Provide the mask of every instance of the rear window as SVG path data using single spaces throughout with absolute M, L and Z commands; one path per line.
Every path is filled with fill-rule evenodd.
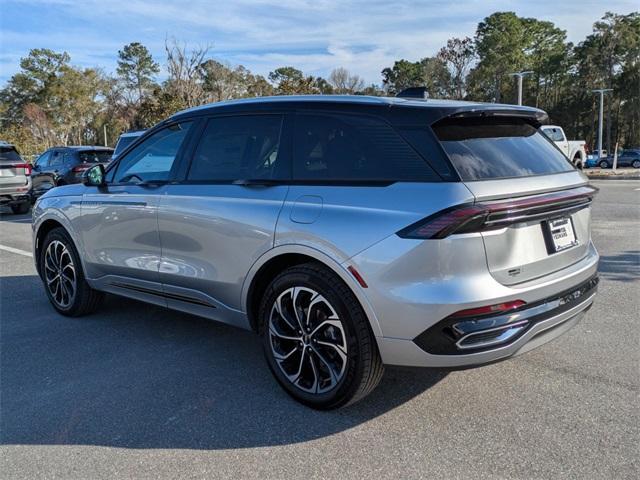
M 22 162 L 22 160 L 16 149 L 13 147 L 2 146 L 0 149 L 0 161 Z
M 295 125 L 293 180 L 312 181 L 360 182 L 375 181 L 438 181 L 439 177 L 424 160 L 391 126 L 380 119 L 366 116 L 326 113 L 328 114 L 297 114 Z
M 121 136 L 118 141 L 115 147 L 115 149 L 113 155 L 116 156 L 118 155 L 126 148 L 135 140 L 140 137 L 138 136 Z
M 112 151 L 107 151 L 102 150 L 98 151 L 82 151 L 78 152 L 78 156 L 81 163 L 105 163 L 110 161 L 112 156 Z
M 464 181 L 522 177 L 567 172 L 575 169 L 562 153 L 534 126 L 521 119 L 513 118 L 488 118 L 466 118 L 446 119 L 435 124 L 432 128 L 456 170 Z

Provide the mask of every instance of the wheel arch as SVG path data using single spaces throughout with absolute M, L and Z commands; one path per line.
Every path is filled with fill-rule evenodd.
M 341 264 L 326 254 L 314 248 L 300 245 L 283 245 L 274 248 L 267 252 L 254 263 L 246 277 L 242 290 L 242 301 L 251 329 L 257 331 L 258 325 L 257 312 L 259 302 L 271 279 L 281 271 L 288 267 L 304 263 L 315 262 L 327 268 L 340 277 L 353 292 L 366 314 L 375 337 L 382 337 L 382 332 L 376 315 L 363 289 L 354 277 L 349 272 L 345 266 L 349 263 Z

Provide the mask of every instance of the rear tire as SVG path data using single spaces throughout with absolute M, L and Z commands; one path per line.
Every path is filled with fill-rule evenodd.
M 640 168 L 640 160 L 634 160 L 632 163 L 632 167 L 635 168 Z
M 574 158 L 573 163 L 579 170 L 582 170 L 583 168 L 583 163 L 580 156 L 578 155 L 577 154 Z
M 259 311 L 260 329 L 264 352 L 269 368 L 283 389 L 296 400 L 312 408 L 326 410 L 350 405 L 365 397 L 378 385 L 385 371 L 367 318 L 355 295 L 343 281 L 327 268 L 314 263 L 307 263 L 286 269 L 271 282 L 262 298 Z
M 605 169 L 603 168 L 608 168 L 609 166 L 608 162 L 603 160 L 599 162 L 599 167 Z
M 98 306 L 103 297 L 102 293 L 91 288 L 86 281 L 78 253 L 70 236 L 64 228 L 59 227 L 50 231 L 46 236 L 40 249 L 40 254 L 38 259 L 39 271 L 48 297 L 54 308 L 63 315 L 73 317 L 85 315 L 94 311 Z
M 29 211 L 30 207 L 30 202 L 24 202 L 19 204 L 11 205 L 10 207 L 14 215 L 15 214 L 25 214 Z

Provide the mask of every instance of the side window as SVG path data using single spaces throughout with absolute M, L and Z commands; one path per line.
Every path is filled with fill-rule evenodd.
M 35 165 L 36 167 L 40 169 L 45 168 L 48 166 L 51 153 L 50 151 L 46 151 L 36 160 Z
M 115 183 L 137 183 L 147 181 L 164 181 L 168 179 L 180 148 L 184 141 L 193 122 L 188 121 L 169 126 L 156 132 L 120 159 L 117 169 L 113 178 Z
M 283 119 L 282 115 L 266 114 L 264 115 L 247 115 L 213 118 L 209 120 L 195 152 L 188 176 L 188 180 L 208 181 L 231 181 L 243 179 L 269 179 L 288 178 L 288 169 L 280 160 L 281 155 L 279 151 L 280 135 Z
M 63 154 L 60 150 L 56 150 L 54 151 L 53 151 L 49 161 L 49 166 L 53 167 L 62 165 L 63 163 Z
M 65 164 L 69 164 L 73 162 L 75 158 L 74 153 L 76 152 L 67 151 L 69 152 L 65 152 L 64 155 L 63 161 Z
M 315 181 L 435 181 L 439 179 L 423 158 L 388 124 L 381 119 L 364 116 L 332 114 L 320 115 L 298 114 L 296 118 L 293 173 L 294 180 Z

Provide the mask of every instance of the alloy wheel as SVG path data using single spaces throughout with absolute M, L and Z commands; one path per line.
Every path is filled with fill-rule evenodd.
M 45 252 L 44 265 L 46 285 L 51 297 L 58 306 L 64 309 L 69 307 L 72 303 L 75 297 L 77 288 L 77 279 L 76 272 L 72 257 L 67 247 L 60 240 L 53 240 L 48 246 Z
M 305 392 L 314 394 L 325 393 L 336 387 L 344 375 L 347 363 L 347 345 L 344 327 L 336 311 L 326 298 L 314 290 L 306 287 L 296 286 L 285 290 L 275 300 L 270 311 L 269 320 L 269 342 L 273 356 L 280 370 L 292 385 Z

